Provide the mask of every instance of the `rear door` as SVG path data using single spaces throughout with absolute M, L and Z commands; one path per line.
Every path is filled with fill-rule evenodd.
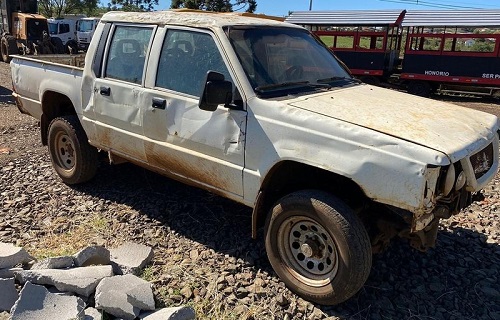
M 205 186 L 214 191 L 220 191 L 230 198 L 241 198 L 243 194 L 242 177 L 244 162 L 244 149 L 246 125 L 246 112 L 243 108 L 243 100 L 236 85 L 223 50 L 216 36 L 212 32 L 178 27 L 158 31 L 157 39 L 151 51 L 157 53 L 152 57 L 146 84 L 144 119 L 145 149 L 146 157 L 149 164 L 163 171 Z M 225 79 L 233 82 L 233 107 L 227 108 L 221 105 L 213 112 L 201 110 L 197 105 L 204 86 L 206 75 L 209 70 L 224 73 Z
M 117 24 L 111 27 L 111 33 L 105 51 L 101 77 L 95 79 L 94 88 L 94 105 L 96 133 L 96 139 L 98 143 L 108 148 L 115 153 L 125 155 L 139 161 L 145 162 L 146 158 L 144 150 L 143 135 L 142 110 L 141 106 L 144 93 L 144 88 L 143 84 L 147 58 L 152 40 L 156 27 L 152 26 Z

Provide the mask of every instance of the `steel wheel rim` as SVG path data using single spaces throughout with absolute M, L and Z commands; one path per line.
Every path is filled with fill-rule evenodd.
M 278 243 L 279 253 L 282 261 L 284 261 L 289 271 L 296 279 L 309 286 L 319 287 L 329 284 L 336 275 L 338 270 L 338 250 L 333 237 L 323 226 L 314 219 L 304 216 L 293 216 L 283 221 L 278 230 Z
M 69 171 L 73 169 L 76 163 L 75 150 L 73 142 L 70 138 L 69 135 L 64 132 L 58 132 L 54 140 L 55 141 L 54 148 L 55 146 L 54 154 L 56 158 L 57 163 L 64 169 Z

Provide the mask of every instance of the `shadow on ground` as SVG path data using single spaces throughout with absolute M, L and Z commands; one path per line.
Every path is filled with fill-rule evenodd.
M 500 245 L 485 243 L 486 235 L 470 230 L 457 227 L 450 232 L 440 231 L 437 248 L 425 253 L 414 251 L 404 240 L 395 241 L 387 251 L 374 257 L 373 266 L 370 276 L 363 289 L 350 300 L 341 305 L 332 307 L 319 307 L 328 315 L 346 319 L 500 319 L 499 286 Z M 258 268 L 274 274 L 268 262 L 262 240 L 257 241 L 251 240 L 251 209 L 199 189 L 184 185 L 129 164 L 117 166 L 103 165 L 96 179 L 91 183 L 77 187 L 80 191 L 108 200 L 128 205 L 145 215 L 160 221 L 166 226 L 178 233 L 222 253 L 246 260 Z
M 12 90 L 9 89 L 2 86 L 0 86 L 0 103 L 6 103 L 10 104 L 14 103 L 14 100 L 12 96 Z

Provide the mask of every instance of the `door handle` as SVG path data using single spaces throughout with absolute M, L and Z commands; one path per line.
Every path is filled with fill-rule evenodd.
M 152 99 L 152 107 L 155 108 L 164 110 L 166 107 L 166 100 L 162 98 L 159 98 L 155 97 L 153 98 Z
M 99 90 L 99 93 L 104 96 L 110 96 L 111 89 L 109 88 L 111 87 L 107 87 L 101 86 Z

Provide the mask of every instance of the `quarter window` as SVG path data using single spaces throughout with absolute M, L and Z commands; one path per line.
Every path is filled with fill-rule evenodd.
M 225 79 L 231 81 L 228 70 L 214 40 L 209 34 L 203 33 L 180 30 L 169 30 L 166 35 L 160 56 L 160 60 L 156 80 L 156 87 L 160 87 L 195 96 L 200 96 L 202 92 L 206 75 L 208 71 L 216 71 L 222 73 L 225 77 Z
M 153 29 L 144 27 L 116 26 L 107 57 L 105 76 L 111 78 L 140 84 L 142 83 L 146 52 L 149 45 Z

